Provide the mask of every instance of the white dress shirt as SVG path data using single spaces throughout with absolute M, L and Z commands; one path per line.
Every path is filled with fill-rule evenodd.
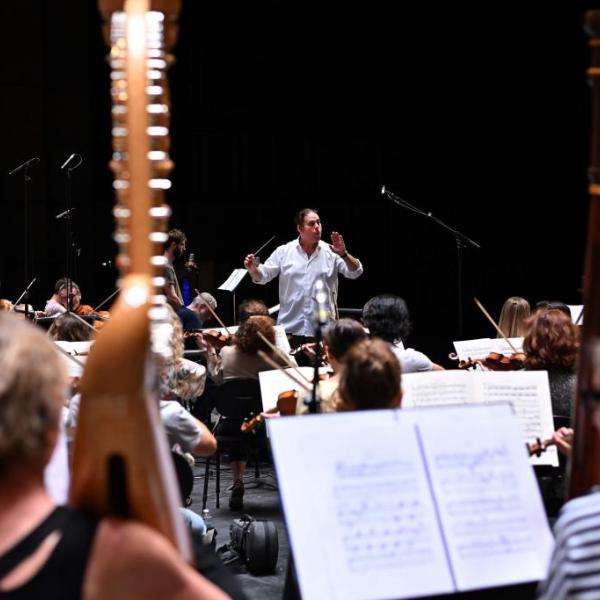
M 341 257 L 333 252 L 327 243 L 320 241 L 317 248 L 309 257 L 297 239 L 277 248 L 263 265 L 258 266 L 261 279 L 253 279 L 254 283 L 264 284 L 279 276 L 279 295 L 280 307 L 277 323 L 285 328 L 287 333 L 304 336 L 314 336 L 315 303 L 313 290 L 317 279 L 322 278 L 327 294 L 330 319 L 333 320 L 337 318 L 338 273 L 350 279 L 356 279 L 363 273 L 363 267 L 359 260 L 359 268 L 352 271 Z

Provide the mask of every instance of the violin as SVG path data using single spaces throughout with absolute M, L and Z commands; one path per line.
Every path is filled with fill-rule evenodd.
M 490 352 L 487 357 L 480 359 L 468 359 L 459 361 L 458 366 L 459 369 L 474 369 L 480 366 L 488 370 L 497 371 L 504 371 L 519 370 L 523 368 L 525 363 L 526 355 L 521 352 L 516 352 L 508 356 L 495 352 Z M 452 353 L 449 357 L 456 360 L 456 355 Z
M 93 328 L 97 331 L 101 330 L 105 323 L 110 317 L 109 311 L 101 310 L 103 311 L 97 311 L 89 305 L 79 305 L 73 312 L 78 315 L 91 317 L 94 319 Z
M 200 338 L 209 345 L 217 350 L 219 350 L 225 346 L 233 345 L 234 338 L 232 335 L 228 335 L 217 330 L 204 330 L 202 331 L 188 331 L 184 332 L 184 339 L 196 338 Z
M 295 415 L 299 394 L 297 390 L 287 390 L 279 394 L 276 406 L 253 417 L 249 420 L 241 424 L 241 433 L 248 433 L 252 431 L 261 423 L 265 420 L 265 415 L 270 414 L 275 414 L 278 412 L 283 416 Z

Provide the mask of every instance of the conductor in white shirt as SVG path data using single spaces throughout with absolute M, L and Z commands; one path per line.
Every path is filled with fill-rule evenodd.
M 271 255 L 264 264 L 259 265 L 255 255 L 249 254 L 243 262 L 254 283 L 265 284 L 279 275 L 279 296 L 280 308 L 278 316 L 278 324 L 284 327 L 285 331 L 293 337 L 292 345 L 312 341 L 314 334 L 314 323 L 315 305 L 313 289 L 318 278 L 322 279 L 327 293 L 329 314 L 333 321 L 337 316 L 338 274 L 355 280 L 363 273 L 362 263 L 349 253 L 342 235 L 334 231 L 331 235 L 331 244 L 322 241 L 322 224 L 318 213 L 315 209 L 305 208 L 298 212 L 295 218 L 296 227 L 299 234 L 298 238 L 278 247 Z

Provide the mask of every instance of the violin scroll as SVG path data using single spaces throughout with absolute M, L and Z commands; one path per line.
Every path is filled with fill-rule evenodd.
M 279 394 L 276 406 L 253 417 L 241 424 L 241 432 L 248 433 L 252 431 L 261 423 L 266 419 L 265 415 L 274 415 L 279 412 L 281 416 L 289 416 L 295 414 L 299 395 L 297 390 L 287 390 Z

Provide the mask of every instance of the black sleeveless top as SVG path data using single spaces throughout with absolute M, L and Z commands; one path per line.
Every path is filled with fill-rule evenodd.
M 97 525 L 97 521 L 76 510 L 65 507 L 57 507 L 46 519 L 24 538 L 0 557 L 0 580 L 35 551 L 48 535 L 56 531 L 61 532 L 61 538 L 43 567 L 24 585 L 8 591 L 0 590 L 0 600 L 26 600 L 40 598 L 46 600 L 68 600 L 81 598 L 83 580 Z

